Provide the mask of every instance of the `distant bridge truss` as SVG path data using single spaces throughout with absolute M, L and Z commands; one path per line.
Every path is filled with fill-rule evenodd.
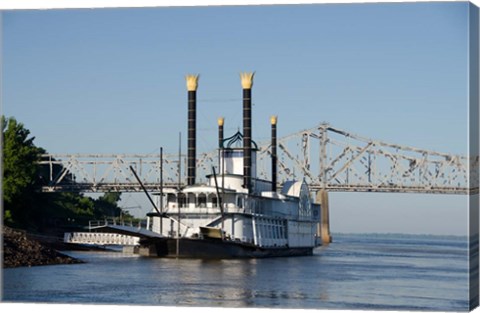
M 361 137 L 324 124 L 289 135 L 278 140 L 278 175 L 279 187 L 287 180 L 300 180 L 305 179 L 313 191 L 324 189 L 328 191 L 363 192 L 401 192 L 447 194 L 467 194 L 478 192 L 478 172 L 471 170 L 478 168 L 478 156 L 473 159 L 459 155 L 453 155 L 393 144 Z M 46 192 L 71 191 L 78 192 L 105 192 L 109 191 L 130 192 L 141 192 L 141 188 L 130 169 L 130 165 L 134 168 L 148 191 L 153 192 L 160 191 L 160 173 L 163 172 L 163 187 L 176 187 L 185 185 L 185 156 L 165 154 L 161 163 L 159 154 L 137 155 L 114 154 L 108 155 L 88 155 L 74 154 L 56 155 L 46 154 L 42 158 L 45 185 L 41 189 Z M 218 150 L 207 153 L 199 154 L 197 160 L 197 182 L 205 181 L 204 176 L 211 173 L 214 165 L 218 174 Z M 260 150 L 257 155 L 257 171 L 259 178 L 271 179 L 271 165 L 270 142 L 259 144 Z

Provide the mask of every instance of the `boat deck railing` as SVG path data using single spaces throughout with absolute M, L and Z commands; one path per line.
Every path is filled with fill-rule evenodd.
M 126 221 L 121 219 L 117 219 L 111 218 L 112 219 L 94 220 L 89 221 L 89 224 L 88 229 L 91 230 L 99 227 L 110 226 L 123 226 L 136 227 L 139 229 L 143 227 L 144 229 L 145 227 L 145 220 L 134 221 L 130 220 L 131 221 Z
M 108 233 L 86 232 L 74 232 L 70 233 L 64 233 L 64 243 L 81 244 L 94 245 L 103 246 L 107 245 L 130 246 L 134 246 L 139 245 L 139 237 L 131 236 L 122 234 L 114 233 Z

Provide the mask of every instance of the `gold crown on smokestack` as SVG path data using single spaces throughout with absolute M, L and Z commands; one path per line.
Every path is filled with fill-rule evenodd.
M 272 125 L 276 125 L 277 123 L 277 116 L 271 116 L 270 121 Z
M 186 75 L 185 80 L 186 78 L 187 90 L 190 91 L 196 91 L 198 86 L 198 83 L 199 75 Z
M 248 73 L 244 72 L 246 73 L 240 73 L 241 82 L 243 90 L 244 89 L 251 89 L 253 85 L 253 79 L 255 72 L 250 72 Z
M 219 126 L 223 126 L 224 124 L 224 119 L 225 118 L 221 117 L 217 119 L 218 125 Z

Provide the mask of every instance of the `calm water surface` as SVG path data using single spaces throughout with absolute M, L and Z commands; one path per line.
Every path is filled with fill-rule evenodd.
M 67 252 L 71 255 L 88 262 L 84 264 L 46 266 L 27 268 L 5 269 L 3 273 L 3 302 L 122 304 L 180 306 L 302 308 L 331 309 L 468 311 L 468 243 L 466 237 L 407 236 L 395 235 L 335 235 L 333 244 L 315 250 L 314 256 L 302 257 L 243 260 L 185 260 L 149 258 L 114 252 Z

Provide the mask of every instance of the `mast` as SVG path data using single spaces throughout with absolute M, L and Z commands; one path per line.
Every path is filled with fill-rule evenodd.
M 225 156 L 223 148 L 224 132 L 224 118 L 222 117 L 218 119 L 219 133 L 219 162 L 222 162 L 219 165 L 222 177 L 222 193 L 221 198 L 217 190 L 217 196 L 218 198 L 217 203 L 219 204 L 222 215 L 222 232 L 224 228 L 223 213 L 224 208 L 223 206 L 223 202 L 225 198 L 225 189 L 224 185 L 225 181 Z M 216 177 L 215 179 L 215 184 L 216 182 Z
M 178 189 L 179 193 L 177 197 L 177 203 L 178 201 L 177 208 L 178 212 L 177 227 L 176 249 L 176 254 L 177 258 L 179 255 L 179 251 L 180 225 L 180 201 L 179 201 L 181 189 L 181 131 L 179 134 L 179 145 L 178 166 Z
M 164 213 L 163 212 L 164 203 L 163 202 L 163 147 L 160 147 L 160 214 Z M 164 217 L 160 216 L 160 233 L 163 237 L 163 218 Z

